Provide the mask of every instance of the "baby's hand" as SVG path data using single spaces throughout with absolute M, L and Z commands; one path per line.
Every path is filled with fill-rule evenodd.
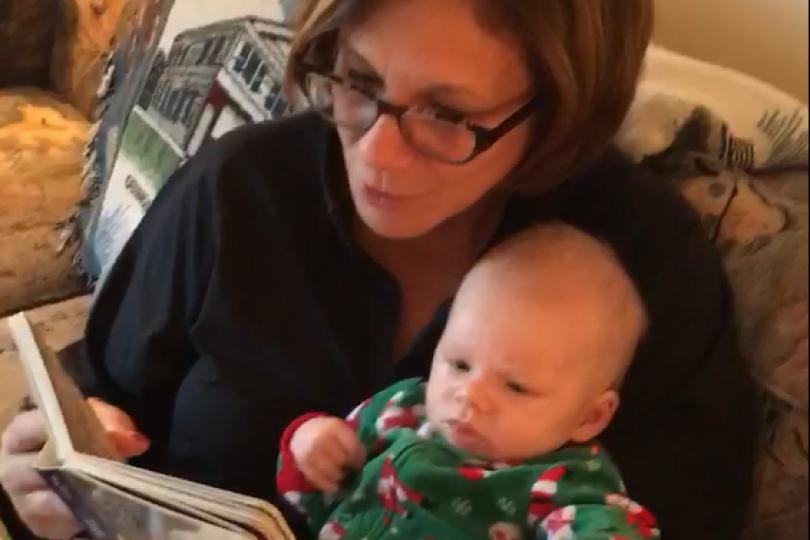
M 319 417 L 307 421 L 296 430 L 291 440 L 290 448 L 298 467 L 308 481 L 319 489 L 327 493 L 334 493 L 338 490 L 339 484 L 344 477 L 347 469 L 361 469 L 365 461 L 365 451 L 354 430 L 343 420 L 333 417 Z

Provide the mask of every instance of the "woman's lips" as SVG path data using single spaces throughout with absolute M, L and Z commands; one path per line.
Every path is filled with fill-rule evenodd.
M 366 203 L 373 207 L 380 209 L 392 209 L 412 198 L 411 196 L 399 195 L 389 193 L 375 188 L 368 185 L 364 185 L 362 191 L 362 195 Z

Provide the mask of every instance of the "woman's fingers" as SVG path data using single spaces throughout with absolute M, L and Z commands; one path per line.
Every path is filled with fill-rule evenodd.
M 135 424 L 129 416 L 124 411 L 97 398 L 92 397 L 87 399 L 87 403 L 93 410 L 105 429 L 109 431 L 137 431 Z
M 44 446 L 47 436 L 43 414 L 38 410 L 32 410 L 19 413 L 8 426 L 4 432 L 0 441 L 0 455 L 8 455 L 17 454 L 40 450 Z
M 31 465 L 36 453 L 5 455 L 0 460 L 0 482 L 10 498 L 19 516 L 29 529 L 39 538 L 62 540 L 74 537 L 81 529 L 68 508 L 55 493 L 51 491 L 47 484 Z
M 21 412 L 12 421 L 4 433 L 0 445 L 0 483 L 9 496 L 20 518 L 37 537 L 49 539 L 62 540 L 75 536 L 81 529 L 70 511 L 57 495 L 51 491 L 44 480 L 32 466 L 37 451 L 41 449 L 47 439 L 44 418 L 38 410 Z
M 32 464 L 36 454 L 32 453 L 30 454 L 21 454 L 5 455 L 0 458 L 0 483 L 8 494 L 13 498 L 20 495 L 39 490 L 48 489 L 47 484 L 39 473 L 34 469 Z
M 49 490 L 38 490 L 17 498 L 12 499 L 21 518 L 37 537 L 53 540 L 65 540 L 72 538 L 82 530 L 81 525 L 76 521 L 68 507 L 64 503 L 55 493 Z
M 149 448 L 150 442 L 145 436 L 138 431 L 133 421 L 124 411 L 97 398 L 88 398 L 87 402 L 93 410 L 107 433 L 111 441 L 122 458 L 128 458 L 142 454 Z
M 150 441 L 137 431 L 127 432 L 122 432 L 108 431 L 108 436 L 120 456 L 125 459 L 140 455 L 147 451 L 150 445 Z
M 32 465 L 37 452 L 43 447 L 47 439 L 44 416 L 38 409 L 19 413 L 11 422 L 0 439 L 0 483 L 9 496 L 20 518 L 37 537 L 56 540 L 65 540 L 73 537 L 82 530 L 70 510 L 48 486 Z M 149 441 L 135 429 L 130 418 L 120 410 L 98 400 L 93 400 L 90 404 L 107 430 L 113 443 L 124 458 L 141 453 L 149 447 Z

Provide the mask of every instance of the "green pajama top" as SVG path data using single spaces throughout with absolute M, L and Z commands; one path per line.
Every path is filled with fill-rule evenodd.
M 277 479 L 278 491 L 305 515 L 310 526 L 320 540 L 361 540 L 384 539 L 423 540 L 515 540 L 519 539 L 640 540 L 656 539 L 660 536 L 653 515 L 627 497 L 618 470 L 598 444 L 570 446 L 519 464 L 492 463 L 475 458 L 450 445 L 443 437 L 432 431 L 425 418 L 424 381 L 409 379 L 391 386 L 360 405 L 346 420 L 356 431 L 367 452 L 367 463 L 335 496 L 327 496 L 309 484 L 296 466 L 289 444 L 295 429 L 318 414 L 307 415 L 296 420 L 287 429 L 282 440 Z

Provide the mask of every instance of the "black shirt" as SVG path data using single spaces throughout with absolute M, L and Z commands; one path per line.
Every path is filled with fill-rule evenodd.
M 396 281 L 359 249 L 350 235 L 351 206 L 339 144 L 334 129 L 310 112 L 276 122 L 243 127 L 204 149 L 173 175 L 120 255 L 94 304 L 87 328 L 86 349 L 96 377 L 85 390 L 124 408 L 152 441 L 152 449 L 135 464 L 275 501 L 274 477 L 279 437 L 287 422 L 306 411 L 321 411 L 342 415 L 371 394 L 402 377 L 427 375 L 432 352 L 445 322 L 447 301 L 397 364 L 389 363 L 400 309 Z M 620 412 L 603 439 L 624 473 L 631 495 L 658 514 L 666 538 L 737 538 L 748 498 L 754 431 L 752 391 L 738 364 L 730 297 L 718 258 L 703 233 L 698 218 L 673 189 L 610 151 L 598 163 L 544 196 L 511 198 L 493 243 L 541 219 L 561 219 L 610 242 L 639 288 L 652 322 L 623 389 Z

